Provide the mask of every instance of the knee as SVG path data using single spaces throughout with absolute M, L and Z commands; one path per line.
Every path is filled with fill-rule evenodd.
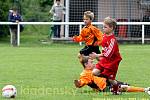
M 100 70 L 95 68 L 96 69 L 93 69 L 92 73 L 94 74 L 92 75 L 99 76 L 100 74 Z
M 81 54 L 79 52 L 77 56 L 80 60 L 81 57 Z
M 115 80 L 109 79 L 109 82 L 113 85 L 117 85 L 119 83 Z

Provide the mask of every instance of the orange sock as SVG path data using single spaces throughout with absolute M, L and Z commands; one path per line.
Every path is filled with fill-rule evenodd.
M 127 88 L 127 92 L 144 92 L 144 88 L 138 87 L 130 86 Z

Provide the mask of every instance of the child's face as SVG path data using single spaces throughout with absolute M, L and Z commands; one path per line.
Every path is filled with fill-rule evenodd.
M 87 69 L 93 70 L 92 69 L 96 66 L 93 64 L 93 60 L 92 59 L 88 59 L 88 62 L 85 64 L 86 68 Z
M 18 12 L 14 10 L 13 13 L 13 15 L 16 15 L 17 13 Z
M 83 20 L 86 26 L 90 24 L 91 24 L 91 19 L 86 16 L 84 16 Z
M 60 5 L 60 1 L 56 1 L 57 5 Z
M 107 34 L 109 34 L 113 32 L 113 27 L 111 27 L 108 25 L 104 23 L 103 26 L 103 32 Z

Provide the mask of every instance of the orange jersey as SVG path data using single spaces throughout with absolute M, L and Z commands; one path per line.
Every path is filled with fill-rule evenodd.
M 96 27 L 91 24 L 90 25 L 83 27 L 83 29 L 81 31 L 80 35 L 73 38 L 76 38 L 74 39 L 76 42 L 80 42 L 85 41 L 85 44 L 88 45 L 94 45 L 95 47 L 95 43 L 97 45 L 101 45 L 102 39 L 102 32 Z
M 92 70 L 83 70 L 83 71 L 80 75 L 80 80 L 79 78 L 80 83 L 80 87 L 82 87 L 86 85 L 91 85 L 89 84 L 95 83 L 101 91 L 102 90 L 106 87 L 106 78 L 99 77 L 95 76 L 92 74 Z

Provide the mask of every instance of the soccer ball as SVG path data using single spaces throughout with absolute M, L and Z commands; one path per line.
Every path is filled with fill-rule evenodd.
M 17 94 L 17 88 L 16 90 L 15 86 L 11 85 L 7 85 L 3 87 L 2 92 L 2 96 L 6 98 L 15 98 Z

